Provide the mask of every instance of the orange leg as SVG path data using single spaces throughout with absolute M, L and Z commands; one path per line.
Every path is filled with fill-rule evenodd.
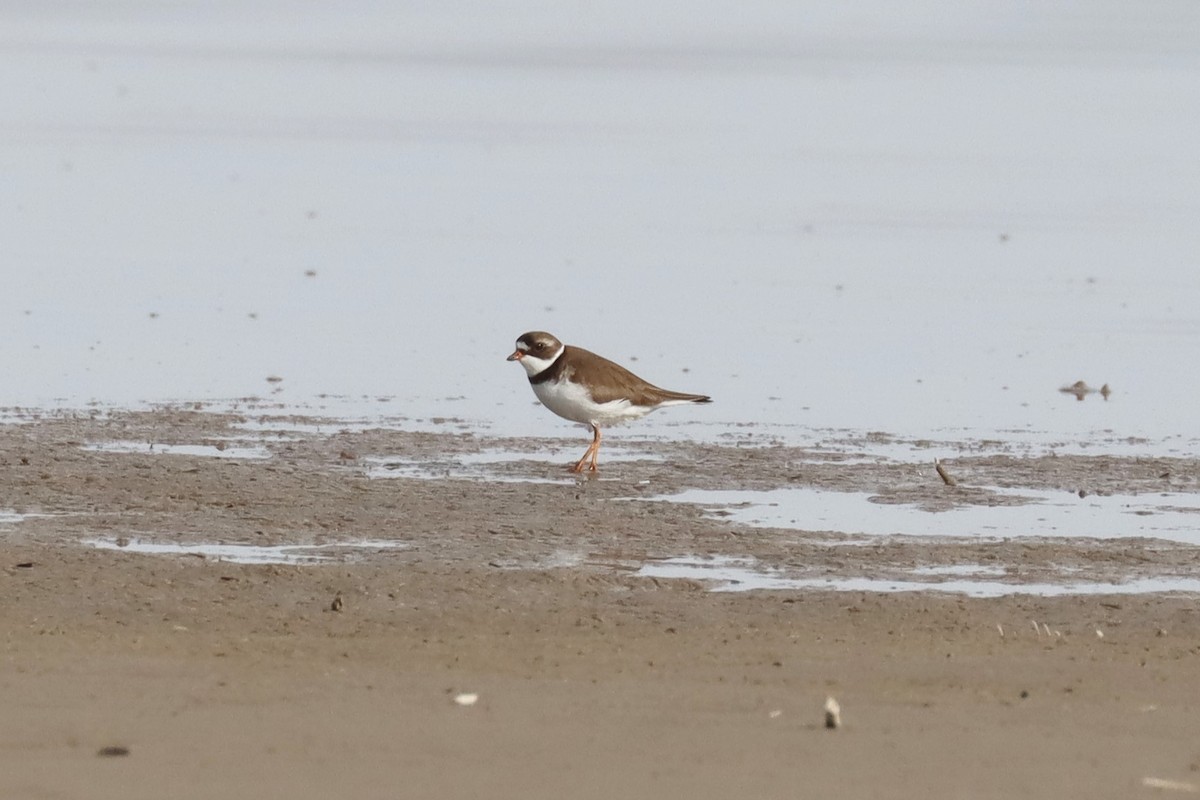
M 584 471 L 585 465 L 588 465 L 590 460 L 589 471 L 593 473 L 598 472 L 597 460 L 601 439 L 600 429 L 597 426 L 593 425 L 594 438 L 591 444 L 580 460 L 570 468 L 570 472 L 579 473 Z
M 594 432 L 594 440 L 591 449 L 590 472 L 594 473 L 598 472 L 597 460 L 601 441 L 601 437 L 600 430 L 597 426 L 593 426 Z

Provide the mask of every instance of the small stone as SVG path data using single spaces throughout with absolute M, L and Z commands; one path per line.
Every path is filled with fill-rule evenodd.
M 836 699 L 831 696 L 826 699 L 824 708 L 825 714 L 825 727 L 828 729 L 836 729 L 841 726 L 840 707 Z

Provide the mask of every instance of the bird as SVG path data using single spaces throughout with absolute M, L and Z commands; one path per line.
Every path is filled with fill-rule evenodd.
M 710 396 L 664 390 L 644 380 L 618 364 L 582 348 L 563 344 L 558 338 L 544 331 L 532 331 L 522 334 L 516 341 L 516 349 L 506 360 L 518 361 L 525 370 L 534 393 L 544 406 L 562 418 L 588 425 L 593 433 L 593 441 L 581 459 L 569 468 L 573 473 L 598 472 L 597 460 L 601 439 L 601 427 L 634 420 L 663 407 L 688 404 L 706 404 L 713 401 Z

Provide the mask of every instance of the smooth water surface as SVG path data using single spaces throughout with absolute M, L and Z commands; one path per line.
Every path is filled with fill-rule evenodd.
M 114 404 L 259 395 L 300 407 L 330 395 L 358 399 L 377 416 L 462 419 L 503 434 L 569 433 L 568 425 L 535 407 L 522 370 L 503 361 L 518 333 L 541 328 L 625 363 L 657 384 L 714 395 L 712 407 L 667 410 L 640 423 L 642 432 L 688 436 L 688 424 L 769 425 L 802 442 L 823 428 L 984 437 L 1000 430 L 1086 442 L 1099 430 L 1158 441 L 1194 431 L 1200 345 L 1200 159 L 1200 27 L 1194 2 L 1069 2 L 965 4 L 934 0 L 840 4 L 764 0 L 653 6 L 621 0 L 595 7 L 527 0 L 501 7 L 478 2 L 420 5 L 361 0 L 325 5 L 263 0 L 226 4 L 92 2 L 84 5 L 15 0 L 0 10 L 0 156 L 5 186 L 0 215 L 5 257 L 0 305 L 0 406 Z M 1081 379 L 1114 392 L 1077 401 L 1057 388 Z
M 691 490 L 649 499 L 660 501 L 694 503 L 723 518 L 749 525 L 868 536 L 904 535 L 909 536 L 967 538 L 1054 537 L 1122 538 L 1131 537 L 1155 538 L 1200 546 L 1200 494 L 1146 493 L 1135 495 L 1089 495 L 1082 498 L 1071 492 L 1028 489 L 992 489 L 996 494 L 1024 500 L 1021 504 L 961 505 L 945 510 L 929 511 L 912 504 L 882 502 L 879 495 L 863 492 L 841 492 L 802 488 L 784 488 L 772 490 Z

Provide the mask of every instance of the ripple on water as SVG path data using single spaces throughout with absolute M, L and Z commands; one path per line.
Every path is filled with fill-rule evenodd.
M 268 546 L 240 544 L 197 543 L 193 544 L 159 543 L 138 540 L 88 539 L 82 543 L 100 549 L 122 551 L 150 555 L 175 556 L 201 556 L 214 560 L 240 564 L 255 564 L 306 565 L 340 563 L 351 557 L 369 554 L 376 551 L 403 549 L 408 547 L 407 543 L 388 540 L 368 540 L 341 542 L 316 545 L 286 545 Z
M 235 459 L 268 459 L 272 457 L 271 452 L 264 447 L 227 446 L 223 445 L 179 445 L 132 441 L 114 441 L 112 442 L 90 443 L 82 446 L 84 450 L 113 453 L 126 453 L 156 455 L 170 455 Z
M 735 592 L 760 590 L 809 590 L 886 593 L 928 591 L 959 594 L 981 598 L 1021 595 L 1059 596 L 1073 595 L 1148 594 L 1173 592 L 1200 593 L 1200 579 L 1174 576 L 1143 577 L 1120 582 L 1073 581 L 1066 579 L 1054 582 L 1018 583 L 956 576 L 993 576 L 996 568 L 977 565 L 960 565 L 918 568 L 906 571 L 904 577 L 890 579 L 827 576 L 815 577 L 794 576 L 764 565 L 751 558 L 723 557 L 703 558 L 687 556 L 656 561 L 643 565 L 636 574 L 640 577 L 698 580 L 711 583 L 713 592 Z
M 38 513 L 18 512 L 12 509 L 0 509 L 0 525 L 14 525 L 29 519 L 42 518 L 48 518 L 57 515 L 44 513 Z
M 478 480 L 496 482 L 571 484 L 579 478 L 566 470 L 567 463 L 552 452 L 534 452 L 490 449 L 475 453 L 457 454 L 450 458 L 440 459 L 407 458 L 398 456 L 370 456 L 363 459 L 367 466 L 367 476 L 371 478 L 401 478 Z M 610 462 L 661 461 L 661 456 L 646 452 L 623 450 L 606 455 L 605 460 Z M 505 469 L 517 464 L 528 464 L 529 470 Z M 603 478 L 599 480 L 619 480 Z

